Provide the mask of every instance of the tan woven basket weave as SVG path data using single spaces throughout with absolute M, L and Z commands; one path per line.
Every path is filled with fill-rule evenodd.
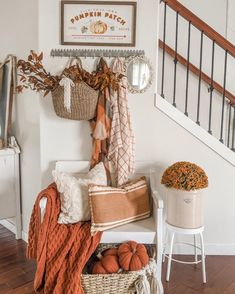
M 136 293 L 135 281 L 136 283 L 142 274 L 142 271 L 134 271 L 130 272 L 115 274 L 89 274 L 83 273 L 81 277 L 81 281 L 83 289 L 85 294 L 132 294 Z M 97 254 L 102 252 L 104 250 L 110 248 L 116 247 L 120 244 L 103 244 L 101 243 L 98 247 L 96 251 Z M 151 244 L 145 244 L 148 251 L 149 256 L 154 257 L 156 253 L 155 250 L 155 246 Z
M 71 88 L 71 112 L 67 111 L 64 105 L 64 87 L 59 86 L 52 92 L 52 96 L 54 109 L 57 115 L 57 116 L 68 119 L 75 120 L 89 120 L 94 118 L 96 114 L 96 110 L 98 98 L 98 92 L 85 83 L 86 82 L 81 81 L 81 82 L 75 84 L 75 86 Z
M 128 272 L 130 273 L 122 274 L 107 274 L 103 275 L 87 274 L 83 274 L 81 280 L 84 292 L 87 294 L 134 294 L 136 290 L 135 289 L 135 283 L 139 278 L 140 274 L 137 272 Z

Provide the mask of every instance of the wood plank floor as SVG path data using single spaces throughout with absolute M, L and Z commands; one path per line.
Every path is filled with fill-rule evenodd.
M 199 264 L 196 268 L 190 265 L 185 265 L 173 263 L 172 266 L 171 279 L 169 283 L 164 282 L 165 293 L 174 294 L 194 294 L 198 293 L 211 294 L 235 294 L 235 256 L 207 256 L 206 261 L 207 275 L 208 281 L 206 285 L 202 284 L 201 268 Z M 25 258 L 26 244 L 23 240 L 16 241 L 14 235 L 0 224 L 0 294 L 25 294 L 34 293 L 33 288 L 33 280 L 36 266 L 34 262 L 30 261 Z M 163 266 L 163 278 L 166 274 L 166 261 Z M 183 257 L 190 261 L 190 256 Z

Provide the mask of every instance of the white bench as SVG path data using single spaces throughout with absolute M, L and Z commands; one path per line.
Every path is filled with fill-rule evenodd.
M 150 244 L 154 244 L 156 246 L 157 254 L 156 258 L 157 266 L 158 278 L 161 282 L 162 263 L 163 245 L 163 201 L 157 192 L 156 185 L 156 174 L 153 168 L 150 167 L 149 163 L 145 162 L 136 162 L 136 171 L 134 177 L 138 177 L 144 175 L 149 181 L 149 190 L 151 194 L 152 200 L 152 216 L 147 219 L 131 223 L 105 231 L 102 236 L 101 243 L 121 243 L 130 240 L 134 240 L 140 243 Z M 57 161 L 55 168 L 60 171 L 70 173 L 74 175 L 78 175 L 83 176 L 89 171 L 89 161 Z M 44 215 L 46 206 L 46 198 L 41 200 L 40 204 L 42 219 Z M 161 294 L 163 291 L 161 288 Z

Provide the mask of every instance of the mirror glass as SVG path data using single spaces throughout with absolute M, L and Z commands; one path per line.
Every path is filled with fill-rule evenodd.
M 136 57 L 134 58 L 128 62 L 127 67 L 127 78 L 129 86 L 130 91 L 133 92 L 142 92 L 147 89 L 147 88 L 151 83 L 151 67 L 148 61 L 143 57 Z

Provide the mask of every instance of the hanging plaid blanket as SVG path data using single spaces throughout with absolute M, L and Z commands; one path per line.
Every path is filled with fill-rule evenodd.
M 92 86 L 95 88 L 99 87 L 100 91 L 98 101 L 96 117 L 95 119 L 91 121 L 91 125 L 93 141 L 91 163 L 91 167 L 93 167 L 98 163 L 103 161 L 107 171 L 109 171 L 107 156 L 109 147 L 110 129 L 111 129 L 112 113 L 110 97 L 111 87 L 111 81 L 109 80 L 109 76 L 110 70 L 103 58 L 101 58 L 97 68 L 97 73 L 96 84 Z
M 111 160 L 114 165 L 116 172 L 116 181 L 118 186 L 119 186 L 126 182 L 129 174 L 134 172 L 134 137 L 130 118 L 130 114 L 128 106 L 127 95 L 127 81 L 124 77 L 119 84 L 118 91 L 113 93 L 112 98 L 112 103 L 113 117 L 112 121 L 110 139 L 110 143 L 108 155 L 109 160 Z M 119 58 L 114 60 L 112 71 L 120 74 L 124 74 L 125 70 L 124 66 L 124 62 Z

